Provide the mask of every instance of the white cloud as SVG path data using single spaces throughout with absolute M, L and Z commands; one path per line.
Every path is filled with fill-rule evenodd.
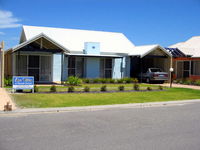
M 5 35 L 5 33 L 4 32 L 0 32 L 0 35 Z
M 20 19 L 19 21 L 19 19 L 14 17 L 11 11 L 8 11 L 0 10 L 0 28 L 13 28 L 21 26 L 21 24 L 19 24 Z

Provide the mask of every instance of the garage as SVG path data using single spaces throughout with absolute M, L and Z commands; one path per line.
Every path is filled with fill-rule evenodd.
M 165 72 L 169 73 L 169 69 L 171 66 L 171 54 L 159 45 L 150 45 L 146 46 L 137 46 L 135 49 L 134 53 L 129 54 L 130 56 L 130 76 L 135 78 L 139 78 L 141 77 L 140 74 L 147 72 L 148 68 L 159 68 L 163 71 L 161 72 Z

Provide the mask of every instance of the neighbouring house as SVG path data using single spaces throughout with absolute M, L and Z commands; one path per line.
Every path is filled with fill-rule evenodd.
M 175 74 L 176 78 L 187 78 L 196 79 L 200 79 L 200 36 L 195 36 L 191 38 L 184 42 L 176 43 L 178 44 L 171 45 L 169 49 L 178 49 L 182 52 L 182 56 L 176 57 L 173 58 L 173 62 L 175 70 Z
M 77 76 L 83 78 L 112 78 L 135 77 L 140 73 L 144 71 L 149 67 L 158 67 L 168 72 L 171 65 L 171 54 L 162 47 L 158 45 L 135 46 L 125 35 L 121 33 L 97 31 L 70 29 L 31 26 L 23 26 L 22 29 L 19 45 L 9 49 L 6 51 L 5 60 L 5 70 L 6 76 L 11 76 L 15 75 L 20 76 L 34 76 L 36 82 L 58 82 L 65 81 L 70 76 Z

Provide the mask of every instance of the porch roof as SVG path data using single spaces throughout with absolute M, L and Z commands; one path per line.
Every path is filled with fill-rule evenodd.
M 64 47 L 60 44 L 55 41 L 43 33 L 40 34 L 35 36 L 26 41 L 21 43 L 22 44 L 17 45 L 10 49 L 7 50 L 10 51 L 14 52 L 33 42 L 41 38 L 43 38 L 50 42 L 62 50 L 67 53 L 68 52 L 70 51 Z
M 172 57 L 172 55 L 162 47 L 159 45 L 147 45 L 143 46 L 136 46 L 133 51 L 134 52 L 129 53 L 129 56 L 140 56 L 142 58 L 152 52 L 157 49 L 159 49 L 164 52 L 164 53 L 170 57 Z

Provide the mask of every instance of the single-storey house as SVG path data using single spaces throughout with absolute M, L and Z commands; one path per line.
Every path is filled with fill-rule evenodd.
M 175 70 L 175 74 L 176 78 L 187 78 L 196 79 L 200 79 L 200 36 L 195 36 L 191 38 L 184 42 L 181 42 L 170 46 L 170 48 L 174 49 L 178 49 L 185 54 L 179 57 L 175 57 L 173 58 L 173 62 Z
M 15 75 L 20 76 L 34 76 L 36 82 L 58 82 L 65 81 L 70 76 L 77 76 L 83 78 L 112 78 L 135 77 L 141 72 L 150 67 L 158 67 L 168 72 L 171 65 L 171 54 L 162 47 L 158 45 L 135 46 L 125 35 L 121 33 L 97 31 L 70 29 L 31 26 L 23 26 L 22 29 L 19 45 L 9 49 L 6 51 L 5 60 L 5 72 L 7 76 L 11 76 Z

